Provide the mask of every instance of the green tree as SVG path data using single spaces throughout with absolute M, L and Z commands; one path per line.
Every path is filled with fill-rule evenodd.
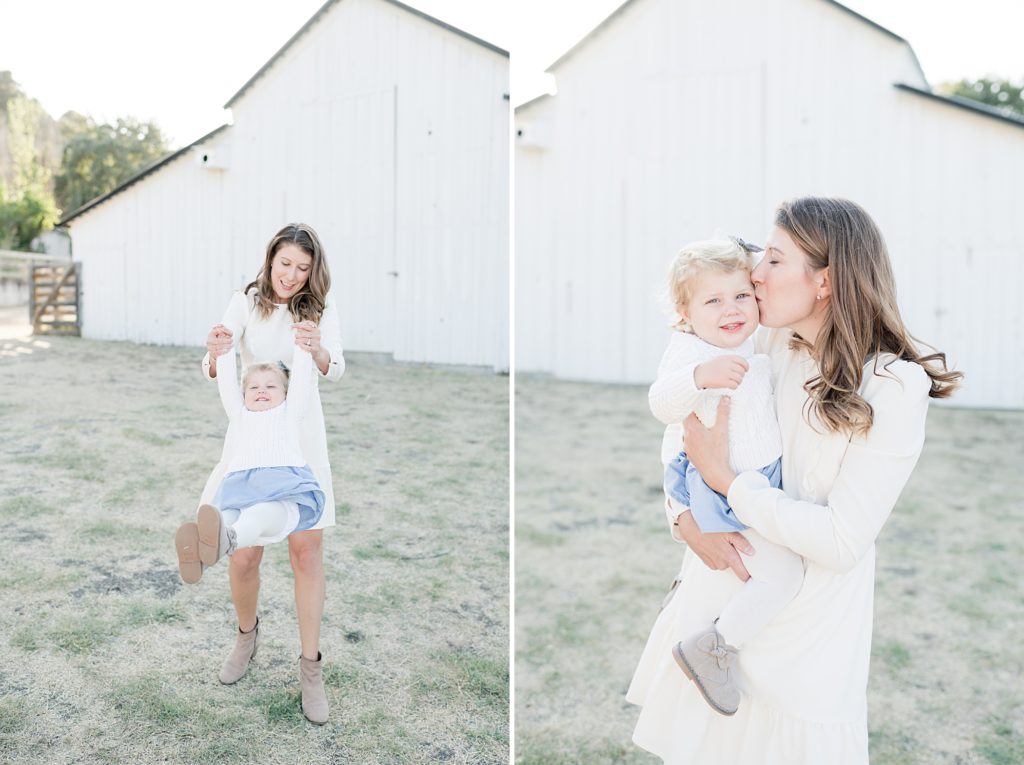
M 16 197 L 8 199 L 2 184 L 0 184 L 0 249 L 10 249 L 28 251 L 34 238 L 45 231 L 52 229 L 58 218 L 58 211 L 50 194 L 36 190 L 28 190 Z
M 1024 80 L 1018 83 L 992 78 L 982 78 L 975 80 L 964 79 L 957 82 L 949 82 L 940 84 L 937 89 L 941 94 L 961 97 L 977 101 L 990 106 L 1006 110 L 1015 114 L 1024 116 L 1024 97 L 1021 92 L 1024 88 Z
M 37 136 L 40 132 L 43 121 L 46 116 L 39 102 L 19 94 L 11 97 L 6 104 L 6 110 L 8 126 L 8 145 L 13 167 L 13 175 L 9 194 L 14 197 L 19 197 L 27 192 L 31 192 L 37 195 L 47 194 L 51 184 L 52 174 L 50 168 L 42 161 L 37 143 Z
M 0 248 L 27 250 L 33 238 L 52 228 L 59 215 L 52 192 L 52 178 L 55 159 L 47 149 L 55 135 L 53 122 L 38 102 L 24 94 L 8 70 L 0 73 L 0 117 L 6 125 L 7 139 L 6 159 L 9 163 L 2 174 L 9 178 L 9 184 L 4 184 L 0 177 Z
M 11 98 L 23 94 L 18 84 L 14 79 L 12 71 L 0 71 L 0 110 L 6 110 L 7 103 Z
M 65 212 L 74 210 L 93 199 L 109 192 L 143 168 L 165 155 L 168 150 L 167 143 L 158 126 L 152 122 L 144 122 L 131 117 L 118 118 L 115 125 L 97 124 L 91 119 L 72 112 L 63 116 L 60 122 L 61 131 L 67 141 L 64 150 L 61 169 L 55 179 L 55 193 L 58 206 Z

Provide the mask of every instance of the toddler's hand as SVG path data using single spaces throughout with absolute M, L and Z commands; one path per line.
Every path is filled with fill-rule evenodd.
M 723 388 L 736 389 L 740 384 L 749 368 L 747 361 L 742 357 L 735 355 L 728 355 L 719 357 L 699 365 L 694 372 L 694 382 L 699 389 L 710 388 Z
M 208 336 L 206 346 L 212 360 L 215 359 L 231 350 L 232 344 L 233 333 L 222 324 L 217 324 L 211 330 Z

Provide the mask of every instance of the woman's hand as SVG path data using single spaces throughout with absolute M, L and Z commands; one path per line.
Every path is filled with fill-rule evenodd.
M 703 425 L 693 412 L 684 420 L 685 444 L 685 452 L 688 459 L 696 467 L 707 485 L 724 496 L 728 493 L 729 486 L 736 477 L 729 464 L 728 423 L 731 398 L 723 395 L 719 403 L 714 427 L 709 429 Z
M 308 320 L 300 322 L 291 325 L 292 329 L 296 330 L 295 339 L 295 343 L 301 348 L 317 358 L 321 348 L 321 333 L 317 324 Z
M 314 322 L 307 320 L 290 325 L 296 331 L 295 344 L 311 354 L 314 363 L 321 374 L 326 375 L 331 362 L 331 353 L 321 345 L 321 334 L 319 326 Z
M 743 358 L 737 355 L 724 355 L 700 364 L 694 371 L 694 382 L 698 389 L 713 388 L 723 388 L 736 389 L 740 384 L 749 368 L 748 362 Z
M 208 335 L 206 346 L 212 361 L 231 350 L 233 342 L 233 332 L 222 324 L 218 324 L 213 327 Z
M 737 532 L 726 532 L 702 533 L 693 518 L 691 511 L 687 510 L 679 515 L 676 520 L 679 535 L 708 568 L 715 570 L 731 569 L 741 581 L 747 581 L 750 577 L 738 551 L 752 556 L 755 552 L 754 548 L 744 536 Z

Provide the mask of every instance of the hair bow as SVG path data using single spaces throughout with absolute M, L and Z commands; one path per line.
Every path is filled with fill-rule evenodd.
M 728 238 L 748 253 L 753 253 L 762 252 L 763 248 L 753 244 L 748 243 L 739 237 L 731 236 Z

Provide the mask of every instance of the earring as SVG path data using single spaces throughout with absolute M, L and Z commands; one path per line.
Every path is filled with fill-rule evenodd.
M 820 293 L 816 295 L 816 300 L 820 301 L 822 299 L 822 295 Z

